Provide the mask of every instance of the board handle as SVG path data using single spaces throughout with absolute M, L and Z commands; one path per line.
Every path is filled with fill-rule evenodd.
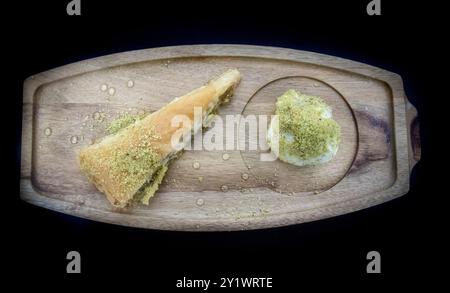
M 413 168 L 421 158 L 421 149 L 420 132 L 418 114 L 417 110 L 415 106 L 409 102 L 408 98 L 405 98 L 406 102 L 406 115 L 408 131 L 409 156 L 410 164 L 410 170 L 414 169 Z

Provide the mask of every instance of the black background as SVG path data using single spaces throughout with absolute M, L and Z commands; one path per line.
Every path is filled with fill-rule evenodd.
M 430 104 L 441 98 L 436 91 L 435 73 L 441 65 L 443 35 L 441 19 L 436 13 L 443 8 L 430 3 L 419 3 L 382 1 L 382 16 L 368 16 L 364 10 L 368 1 L 349 1 L 311 2 L 297 1 L 295 5 L 281 2 L 214 2 L 193 4 L 169 2 L 144 4 L 138 1 L 82 1 L 82 16 L 67 16 L 65 6 L 70 1 L 19 3 L 2 11 L 8 18 L 4 34 L 8 39 L 6 47 L 11 50 L 5 61 L 10 66 L 8 88 L 12 90 L 7 112 L 12 118 L 7 126 L 14 138 L 12 168 L 6 183 L 12 187 L 3 195 L 12 200 L 13 208 L 5 208 L 8 219 L 4 225 L 12 231 L 8 242 L 13 247 L 6 252 L 13 265 L 12 275 L 67 281 L 93 281 L 104 280 L 108 283 L 126 283 L 143 284 L 148 288 L 160 287 L 173 290 L 177 278 L 209 278 L 251 276 L 272 277 L 275 288 L 302 287 L 304 282 L 314 280 L 319 288 L 330 280 L 365 281 L 370 285 L 393 281 L 412 284 L 437 275 L 443 252 L 439 238 L 445 231 L 436 211 L 442 204 L 444 195 L 432 165 L 432 118 L 436 116 Z M 20 141 L 22 86 L 23 80 L 31 75 L 65 64 L 117 52 L 170 45 L 228 43 L 278 46 L 329 54 L 371 64 L 400 74 L 403 78 L 407 95 L 419 109 L 422 143 L 422 159 L 411 174 L 411 190 L 407 195 L 372 208 L 326 220 L 281 228 L 239 232 L 203 233 L 154 231 L 104 224 L 69 216 L 27 204 L 19 199 Z M 65 275 L 66 253 L 71 250 L 80 251 L 82 258 L 82 275 Z M 365 275 L 366 253 L 372 250 L 380 251 L 382 259 L 382 275 Z

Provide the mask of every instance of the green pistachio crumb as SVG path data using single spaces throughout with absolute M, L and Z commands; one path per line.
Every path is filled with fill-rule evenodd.
M 340 141 L 340 126 L 335 120 L 331 119 L 331 109 L 320 97 L 305 95 L 291 89 L 278 98 L 276 105 L 276 113 L 279 118 L 279 143 L 280 157 L 283 161 L 283 154 L 288 154 L 304 160 L 320 156 L 328 152 L 330 146 L 336 149 Z
M 139 120 L 143 119 L 148 113 L 136 114 L 129 114 L 127 113 L 120 116 L 116 119 L 112 121 L 106 129 L 106 133 L 110 135 L 115 134 L 121 130 Z

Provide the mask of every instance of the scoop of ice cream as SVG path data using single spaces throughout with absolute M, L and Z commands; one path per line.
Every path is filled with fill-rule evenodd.
M 320 97 L 304 95 L 292 89 L 287 91 L 277 99 L 276 108 L 276 115 L 271 121 L 267 134 L 267 143 L 273 150 L 278 140 L 279 159 L 288 163 L 299 166 L 314 165 L 327 162 L 331 160 L 337 152 L 340 141 L 340 127 L 338 123 L 332 119 L 332 110 Z

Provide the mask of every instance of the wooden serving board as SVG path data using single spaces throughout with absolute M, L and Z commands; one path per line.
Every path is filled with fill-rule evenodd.
M 404 194 L 408 191 L 410 170 L 421 157 L 416 109 L 406 99 L 400 75 L 367 65 L 335 57 L 308 52 L 280 48 L 236 45 L 198 45 L 159 48 L 115 54 L 71 64 L 30 77 L 24 82 L 21 190 L 22 199 L 33 204 L 72 215 L 99 221 L 123 225 L 156 229 L 201 231 L 222 230 L 242 230 L 281 226 L 327 218 L 376 205 Z M 77 150 L 104 136 L 105 129 L 110 121 L 124 112 L 134 113 L 159 109 L 174 98 L 202 85 L 229 68 L 238 68 L 243 77 L 231 101 L 219 109 L 219 116 L 242 114 L 241 119 L 251 114 L 273 114 L 276 98 L 286 90 L 292 88 L 308 94 L 321 96 L 333 108 L 333 117 L 342 127 L 342 141 L 336 157 L 327 164 L 301 168 L 278 161 L 264 162 L 258 160 L 261 150 L 187 151 L 170 165 L 170 169 L 160 189 L 148 206 L 136 205 L 124 210 L 114 209 L 79 170 L 77 163 Z M 239 134 L 236 140 L 247 139 Z M 199 162 L 199 168 L 192 167 L 195 162 Z

